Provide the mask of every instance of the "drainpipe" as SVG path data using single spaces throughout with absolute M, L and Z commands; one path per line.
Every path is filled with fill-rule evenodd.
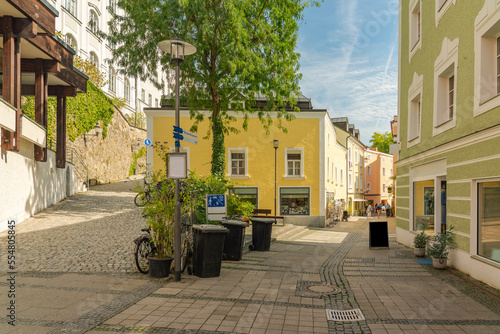
M 348 178 L 349 174 L 349 149 L 348 142 L 349 144 L 349 139 L 351 136 L 349 133 L 346 139 L 346 209 L 348 212 L 348 198 L 349 180 Z

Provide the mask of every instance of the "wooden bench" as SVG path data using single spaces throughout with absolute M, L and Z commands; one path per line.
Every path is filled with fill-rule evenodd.
M 271 209 L 254 209 L 254 211 L 252 217 L 257 218 L 266 218 L 273 219 L 282 219 L 284 225 L 284 217 L 282 216 L 278 216 L 270 215 L 272 211 Z

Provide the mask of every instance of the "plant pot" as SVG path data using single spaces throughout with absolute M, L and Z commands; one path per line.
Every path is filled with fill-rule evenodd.
M 149 273 L 150 277 L 155 278 L 164 278 L 169 276 L 171 265 L 174 259 L 174 258 L 159 259 L 159 258 L 150 257 L 149 260 Z
M 425 252 L 426 248 L 425 247 L 423 248 L 415 248 L 413 249 L 414 253 L 415 256 L 419 257 L 423 257 L 425 256 Z
M 443 259 L 433 258 L 433 267 L 436 269 L 446 269 L 447 265 L 447 259 Z

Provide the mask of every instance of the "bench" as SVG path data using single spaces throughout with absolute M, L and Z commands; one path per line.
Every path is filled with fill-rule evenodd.
M 255 218 L 261 218 L 278 219 L 283 219 L 283 225 L 284 223 L 284 217 L 282 216 L 278 216 L 270 215 L 272 211 L 271 209 L 254 209 L 252 217 Z

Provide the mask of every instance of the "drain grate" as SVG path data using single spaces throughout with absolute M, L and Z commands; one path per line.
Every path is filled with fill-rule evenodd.
M 365 319 L 360 309 L 344 310 L 337 310 L 327 309 L 326 311 L 327 315 L 327 319 L 331 321 L 345 322 L 349 322 L 365 320 Z

